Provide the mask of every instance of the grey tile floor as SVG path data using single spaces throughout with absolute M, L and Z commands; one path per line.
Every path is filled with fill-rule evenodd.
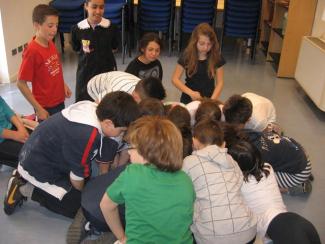
M 300 214 L 311 221 L 316 227 L 321 237 L 322 242 L 325 242 L 325 212 L 323 208 L 325 204 L 325 119 L 325 113 L 318 110 L 312 102 L 306 95 L 294 79 L 282 79 L 276 78 L 274 69 L 270 63 L 266 63 L 263 54 L 258 51 L 257 60 L 253 66 L 239 43 L 224 48 L 224 55 L 227 61 L 225 68 L 225 86 L 220 100 L 224 100 L 234 93 L 240 94 L 249 91 L 262 95 L 272 100 L 277 110 L 277 120 L 284 129 L 286 134 L 301 142 L 309 154 L 313 165 L 313 173 L 315 177 L 312 193 L 308 196 L 295 197 L 283 196 L 289 210 Z M 7 216 L 0 210 L 0 244 L 15 244 L 22 243 L 39 244 L 43 243 L 50 244 L 65 243 L 66 231 L 72 220 L 54 214 L 39 206 L 35 202 L 28 201 L 11 216 Z M 17 113 L 29 114 L 33 112 L 32 108 L 17 90 L 15 84 L 0 85 L 0 94 Z M 170 57 L 162 53 L 161 60 L 164 72 L 164 82 L 168 95 L 167 100 L 179 100 L 179 92 L 170 84 L 171 76 L 177 61 L 177 54 L 175 53 Z M 75 54 L 68 49 L 62 58 L 65 80 L 73 90 L 75 86 L 75 73 L 77 64 Z M 10 170 L 0 171 L 0 194 L 2 202 L 6 190 L 6 186 L 10 175 Z M 118 70 L 124 70 L 127 64 L 121 64 L 121 56 L 117 54 Z M 73 103 L 74 98 L 67 100 L 66 105 Z M 126 63 L 132 59 L 127 58 Z

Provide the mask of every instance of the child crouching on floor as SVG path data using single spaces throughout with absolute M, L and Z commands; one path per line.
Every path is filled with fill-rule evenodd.
M 250 129 L 243 129 L 251 119 L 253 107 L 252 103 L 248 98 L 237 95 L 232 95 L 225 103 L 223 109 L 226 122 L 238 127 L 245 133 L 248 140 L 255 145 L 262 155 L 262 160 L 269 163 L 274 169 L 278 184 L 282 192 L 294 195 L 310 193 L 312 189 L 312 185 L 309 179 L 311 172 L 312 166 L 307 154 L 301 145 L 292 138 L 286 136 L 282 136 L 273 131 L 262 132 Z M 257 129 L 264 122 L 256 118 L 255 117 L 255 122 Z
M 106 221 L 111 230 L 120 242 L 124 243 L 128 242 L 133 243 L 192 243 L 192 237 L 190 229 L 193 215 L 193 204 L 195 196 L 191 179 L 181 170 L 182 166 L 182 138 L 180 132 L 171 121 L 155 116 L 144 116 L 131 125 L 126 136 L 126 139 L 130 145 L 129 151 L 131 163 L 108 188 L 101 201 L 100 206 Z M 126 212 L 126 227 L 124 231 L 118 213 L 118 204 L 125 204 Z
M 238 165 L 227 152 L 222 132 L 218 123 L 207 120 L 203 120 L 194 127 L 193 134 L 193 142 L 194 150 L 192 154 L 184 159 L 183 169 L 192 179 L 196 194 L 196 199 L 194 207 L 194 214 L 193 223 L 191 228 L 197 243 L 211 244 L 214 243 L 222 244 L 235 243 L 241 244 L 246 243 L 254 243 L 256 232 L 256 219 L 245 204 L 240 191 L 243 181 L 243 175 Z
M 251 209 L 257 217 L 257 232 L 259 237 L 266 243 L 268 237 L 272 239 L 275 244 L 295 243 L 296 244 L 321 243 L 317 232 L 314 226 L 307 220 L 298 214 L 287 212 L 278 187 L 274 172 L 271 165 L 262 161 L 260 153 L 257 148 L 250 143 L 244 140 L 241 140 L 229 147 L 229 153 L 238 163 L 244 175 L 244 183 L 241 189 L 246 203 Z

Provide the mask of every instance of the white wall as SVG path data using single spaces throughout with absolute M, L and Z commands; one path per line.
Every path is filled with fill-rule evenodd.
M 312 36 L 319 37 L 324 33 L 325 33 L 325 21 L 322 21 L 321 19 L 323 12 L 325 8 L 325 0 L 318 0 L 318 2 L 315 17 L 312 33 Z
M 3 37 L 5 48 L 5 56 L 1 51 L 1 47 L 0 48 L 0 59 L 7 57 L 7 61 L 8 67 L 3 67 L 1 64 L 0 71 L 0 83 L 4 83 L 16 80 L 17 75 L 21 61 L 21 53 L 19 53 L 14 56 L 11 55 L 11 50 L 30 41 L 34 33 L 32 22 L 32 11 L 34 7 L 38 4 L 43 3 L 48 3 L 50 0 L 0 0 L 0 9 L 3 27 Z M 0 41 L 0 46 L 1 44 L 1 39 Z M 1 32 L 0 37 L 1 38 Z

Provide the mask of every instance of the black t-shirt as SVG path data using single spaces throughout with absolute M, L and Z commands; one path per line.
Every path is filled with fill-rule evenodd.
M 158 59 L 154 61 L 147 64 L 143 63 L 137 57 L 131 61 L 127 67 L 125 71 L 126 72 L 134 75 L 142 79 L 150 77 L 155 77 L 160 79 L 161 80 L 162 80 L 163 74 L 163 72 L 161 64 L 159 60 Z
M 295 174 L 299 173 L 305 169 L 309 160 L 305 153 L 305 152 L 301 145 L 293 139 L 285 136 L 281 136 L 273 132 L 268 133 L 258 132 L 251 130 L 243 130 L 248 135 L 248 139 L 254 144 L 261 153 L 262 157 L 262 160 L 272 165 L 274 171 L 276 171 L 288 173 Z
M 185 68 L 186 64 L 185 65 L 184 55 L 181 55 L 181 56 L 178 61 L 178 65 L 179 63 L 185 69 L 186 73 L 185 85 L 191 89 L 200 93 L 202 97 L 211 97 L 213 93 L 215 86 L 215 81 L 214 77 L 210 78 L 208 72 L 208 60 L 199 60 L 198 63 L 197 72 L 190 77 L 188 76 L 187 71 Z M 186 104 L 192 101 L 191 97 L 184 93 L 182 93 L 181 98 L 181 102 Z M 220 59 L 218 63 L 216 65 L 216 69 L 221 67 L 226 63 L 222 55 L 220 55 Z

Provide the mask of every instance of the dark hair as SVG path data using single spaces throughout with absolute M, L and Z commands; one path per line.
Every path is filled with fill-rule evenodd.
M 192 145 L 192 141 L 191 122 L 191 118 L 189 113 L 187 109 L 179 105 L 171 106 L 173 105 L 166 105 L 165 108 L 167 118 L 173 122 L 177 127 L 180 131 L 183 139 L 183 158 L 191 154 L 193 150 Z
M 149 97 L 156 98 L 160 100 L 163 100 L 166 96 L 166 92 L 160 79 L 155 77 L 149 77 L 140 80 L 135 87 L 135 90 L 139 95 L 141 99 L 141 100 Z
M 201 143 L 205 145 L 213 145 L 222 146 L 224 139 L 223 131 L 222 131 L 220 126 L 218 122 L 210 120 L 202 120 L 194 126 L 193 133 L 193 137 L 195 138 Z
M 126 141 L 133 146 L 134 146 L 137 151 L 149 164 L 154 164 L 160 171 L 174 172 L 180 170 L 183 164 L 182 151 L 183 146 L 181 134 L 175 125 L 167 119 L 159 116 L 143 116 L 131 124 L 125 137 Z
M 127 127 L 132 121 L 136 120 L 139 116 L 139 109 L 137 104 L 131 95 L 125 92 L 119 91 L 115 91 L 117 92 L 112 92 L 105 95 L 98 105 L 96 110 L 96 114 L 100 122 L 106 119 L 112 120 L 115 127 Z
M 249 140 L 249 139 L 246 133 L 236 124 L 232 124 L 225 122 L 220 122 L 219 124 L 224 134 L 224 139 L 226 143 L 226 147 L 228 148 L 242 140 Z
M 154 115 L 163 116 L 164 114 L 164 108 L 163 103 L 159 100 L 155 98 L 148 98 L 141 100 L 139 104 L 138 104 L 140 111 L 140 116 L 149 115 Z
M 139 42 L 139 52 L 143 54 L 142 49 L 144 49 L 148 46 L 149 42 L 155 41 L 153 42 L 155 42 L 159 45 L 161 50 L 162 50 L 163 46 L 163 43 L 161 39 L 160 39 L 158 34 L 151 32 L 144 34 Z
M 53 7 L 46 4 L 39 4 L 33 9 L 32 18 L 33 23 L 43 24 L 45 21 L 47 16 L 59 16 L 59 12 L 54 8 Z
M 219 107 L 219 105 L 220 103 L 216 101 L 211 99 L 206 98 L 204 99 L 203 99 L 198 108 L 195 114 L 195 121 L 196 123 L 204 119 L 209 119 L 217 121 L 220 121 L 221 117 L 221 111 Z
M 228 152 L 238 164 L 242 171 L 244 176 L 244 181 L 248 183 L 248 179 L 249 175 L 250 175 L 254 176 L 258 183 L 262 178 L 264 173 L 266 177 L 269 175 L 269 166 L 265 165 L 261 158 L 261 154 L 255 146 L 249 142 L 244 140 L 240 141 L 230 147 L 228 147 Z
M 170 106 L 168 110 L 168 104 L 166 107 L 166 115 L 168 119 L 169 119 L 175 124 L 179 127 L 187 126 L 190 127 L 191 125 L 191 118 L 190 114 L 187 109 L 180 105 Z
M 229 123 L 244 124 L 248 121 L 252 114 L 252 105 L 251 101 L 247 98 L 240 95 L 233 95 L 226 101 L 223 107 L 223 111 L 225 118 L 225 120 Z

